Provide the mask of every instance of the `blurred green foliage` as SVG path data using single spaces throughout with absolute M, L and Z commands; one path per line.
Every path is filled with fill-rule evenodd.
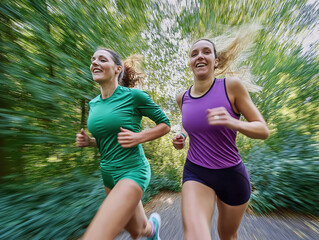
M 103 182 L 99 172 L 95 172 L 89 176 L 84 175 L 79 171 L 74 171 L 70 173 L 62 175 L 40 183 L 18 184 L 14 183 L 4 185 L 0 192 L 1 196 L 0 201 L 0 221 L 1 225 L 0 232 L 1 239 L 74 239 L 78 238 L 82 235 L 104 199 L 106 195 L 103 186 Z M 153 195 L 157 194 L 163 189 L 173 191 L 179 191 L 179 184 L 163 176 L 152 175 L 150 186 L 145 192 L 142 199 L 143 204 L 149 201 Z
M 105 196 L 101 180 L 98 173 L 99 155 L 96 149 L 78 149 L 74 143 L 76 133 L 82 127 L 86 127 L 89 100 L 99 93 L 98 87 L 93 83 L 89 70 L 90 58 L 96 48 L 102 46 L 112 48 L 124 58 L 131 54 L 140 53 L 144 55 L 147 78 L 141 88 L 148 91 L 155 102 L 159 104 L 171 120 L 172 128 L 171 133 L 157 140 L 143 144 L 146 155 L 152 165 L 153 175 L 151 183 L 143 198 L 144 203 L 162 188 L 176 191 L 180 190 L 183 165 L 188 149 L 178 151 L 172 148 L 171 138 L 180 131 L 181 114 L 175 102 L 176 94 L 189 88 L 192 83 L 191 73 L 188 69 L 188 50 L 192 41 L 209 33 L 217 36 L 243 24 L 258 23 L 261 27 L 250 56 L 243 64 L 250 65 L 258 84 L 264 88 L 261 93 L 251 95 L 267 122 L 272 135 L 265 141 L 256 141 L 239 134 L 237 145 L 251 176 L 253 191 L 250 207 L 259 212 L 268 212 L 283 208 L 318 215 L 319 197 L 318 181 L 319 101 L 319 61 L 317 32 L 319 7 L 317 2 L 308 2 L 304 0 L 273 0 L 269 1 L 243 0 L 236 1 L 232 0 L 218 1 L 202 0 L 180 1 L 97 0 L 93 2 L 69 0 L 62 1 L 52 0 L 41 1 L 29 0 L 12 1 L 4 0 L 0 2 L 0 82 L 0 164 L 1 190 L 0 239 L 69 239 L 81 235 Z M 143 129 L 154 125 L 147 119 L 143 119 Z
M 251 200 L 251 206 L 256 212 L 265 213 L 279 209 L 289 209 L 300 212 L 312 214 L 318 217 L 319 213 L 319 207 L 318 203 L 319 195 L 318 189 L 319 183 L 319 144 L 309 138 L 309 136 L 300 134 L 294 129 L 286 129 L 286 134 L 290 140 L 283 144 L 281 149 L 272 149 L 265 144 L 264 146 L 257 145 L 253 147 L 245 158 L 246 165 L 249 170 L 253 189 Z
M 48 181 L 38 183 L 24 184 L 8 184 L 4 185 L 0 192 L 1 194 L 1 208 L 0 221 L 2 225 L 0 232 L 1 239 L 71 239 L 71 237 L 79 236 L 84 233 L 85 228 L 91 220 L 105 197 L 105 193 L 102 181 L 98 172 L 89 177 L 84 175 L 77 171 L 75 171 L 67 175 L 61 175 Z

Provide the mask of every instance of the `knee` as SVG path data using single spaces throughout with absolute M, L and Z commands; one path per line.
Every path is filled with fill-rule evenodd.
M 129 231 L 130 235 L 132 239 L 137 239 L 143 236 L 143 234 L 147 226 L 147 222 L 145 223 L 144 224 Z
M 136 229 L 134 230 L 129 232 L 132 239 L 137 239 L 142 236 L 142 231 L 140 229 Z
M 132 231 L 131 230 L 130 235 L 132 239 L 137 239 L 141 236 L 141 232 L 136 231 Z
M 219 232 L 219 234 L 220 240 L 237 240 L 237 232 L 236 232 L 232 234 Z
M 211 239 L 211 236 L 210 225 L 206 224 L 205 222 L 201 222 L 197 223 L 189 221 L 185 221 L 183 222 L 184 234 L 184 238 L 185 240 L 202 239 Z
M 141 236 L 137 233 L 133 232 L 131 233 L 130 234 L 131 238 L 135 240 L 139 238 Z

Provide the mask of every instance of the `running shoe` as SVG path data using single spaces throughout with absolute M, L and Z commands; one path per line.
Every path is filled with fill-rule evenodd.
M 159 234 L 161 223 L 161 218 L 159 214 L 157 213 L 152 213 L 149 218 L 149 220 L 152 224 L 153 229 L 154 227 L 154 233 L 152 228 L 153 236 L 151 237 L 146 239 L 149 240 L 161 240 L 159 236 Z

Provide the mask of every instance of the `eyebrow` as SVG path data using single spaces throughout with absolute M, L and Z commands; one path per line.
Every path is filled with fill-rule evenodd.
M 204 47 L 201 49 L 205 50 L 209 49 L 210 50 L 212 49 L 209 47 Z M 192 51 L 197 50 L 198 50 L 198 48 L 196 48 Z
M 97 58 L 105 57 L 104 58 L 108 59 L 109 58 L 105 55 L 98 55 Z M 96 57 L 93 56 L 91 59 L 91 60 L 96 59 Z
M 209 47 L 205 47 L 201 49 L 204 50 L 208 50 L 212 51 L 213 50 Z M 198 49 L 196 48 L 192 50 L 191 53 L 196 52 L 194 51 L 198 51 Z

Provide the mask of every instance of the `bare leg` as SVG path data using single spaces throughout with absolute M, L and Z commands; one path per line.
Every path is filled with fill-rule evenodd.
M 152 226 L 148 220 L 144 209 L 141 201 L 139 201 L 139 202 L 132 217 L 129 221 L 125 228 L 130 234 L 133 239 L 136 239 L 142 236 L 149 236 L 152 230 Z M 107 195 L 110 193 L 111 189 L 105 187 L 105 190 Z
M 220 239 L 221 240 L 236 240 L 237 238 L 237 232 L 243 217 L 248 205 L 248 202 L 244 204 L 237 206 L 232 206 L 227 204 L 223 202 L 219 199 L 217 199 L 218 214 L 218 218 L 217 227 Z
M 152 226 L 150 222 L 148 220 L 144 210 L 141 200 L 136 208 L 134 213 L 132 217 L 129 221 L 125 228 L 130 234 L 133 239 L 136 239 L 142 236 L 149 236 L 152 230 Z
M 83 240 L 113 240 L 119 233 L 124 227 L 128 225 L 132 218 L 136 213 L 136 211 L 140 212 L 140 200 L 142 196 L 143 192 L 139 185 L 135 182 L 129 179 L 124 179 L 119 181 L 111 191 L 106 190 L 108 194 L 88 228 L 83 237 Z M 144 223 L 144 219 L 141 219 L 141 224 L 146 226 L 145 228 L 149 227 L 147 223 Z
M 202 240 L 211 240 L 211 221 L 213 216 L 215 205 L 216 194 L 214 190 L 208 187 L 201 183 L 194 181 L 188 181 L 183 184 L 182 191 L 182 214 L 184 230 L 184 239 L 187 240 L 201 239 Z

